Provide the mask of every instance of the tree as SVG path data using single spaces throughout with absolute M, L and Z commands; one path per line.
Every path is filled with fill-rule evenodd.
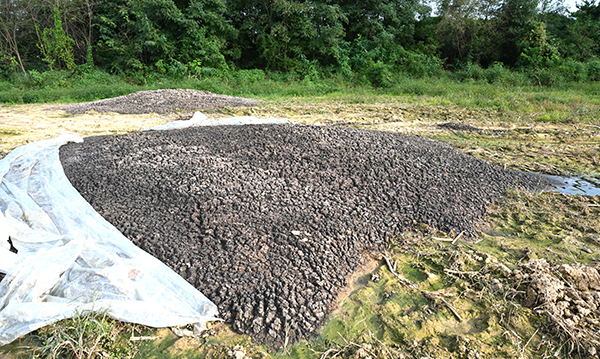
M 0 61 L 3 57 L 10 64 L 16 62 L 22 71 L 26 73 L 23 59 L 21 55 L 21 47 L 23 35 L 23 29 L 27 23 L 27 8 L 32 5 L 16 0 L 0 0 Z
M 44 28 L 41 34 L 41 40 L 40 49 L 44 57 L 44 59 L 52 69 L 58 70 L 65 68 L 72 71 L 75 70 L 75 60 L 73 50 L 74 40 L 66 34 L 63 28 L 63 24 L 61 19 L 62 11 L 55 4 L 53 11 L 54 26 L 50 28 Z
M 499 31 L 502 35 L 499 47 L 501 51 L 500 61 L 509 66 L 514 66 L 523 50 L 522 44 L 524 38 L 530 34 L 535 28 L 538 21 L 538 10 L 539 0 L 505 0 L 500 8 L 499 19 Z
M 221 67 L 226 66 L 223 52 L 226 48 L 228 40 L 235 36 L 236 31 L 224 18 L 226 9 L 224 0 L 181 0 L 176 2 L 172 0 L 118 0 L 109 2 L 102 2 L 96 8 L 96 24 L 98 31 L 97 50 L 101 64 L 115 71 L 136 71 L 154 68 L 160 71 L 179 71 L 192 62 L 194 66 Z
M 600 58 L 600 5 L 596 1 L 584 0 L 571 15 L 575 19 L 564 26 L 561 50 L 565 56 L 581 61 L 588 61 Z
M 500 34 L 498 30 L 498 17 L 501 7 L 501 3 L 488 0 L 442 0 L 439 6 L 441 13 L 441 19 L 437 27 L 437 36 L 442 57 L 446 59 L 450 64 L 470 62 L 477 63 L 487 66 L 497 60 L 499 55 L 498 49 Z
M 519 45 L 523 49 L 518 59 L 518 65 L 525 67 L 540 69 L 549 67 L 553 65 L 559 57 L 559 53 L 557 47 L 553 45 L 546 31 L 546 25 L 542 22 L 538 22 L 532 30 L 524 37 Z
M 326 1 L 300 0 L 256 0 L 252 1 L 238 0 L 229 2 L 231 19 L 234 26 L 240 30 L 239 37 L 234 46 L 240 55 L 238 65 L 242 67 L 264 67 L 281 70 L 288 70 L 297 67 L 301 61 L 316 61 L 322 64 L 335 63 L 340 56 L 344 31 L 343 25 L 347 20 L 339 5 Z
M 425 13 L 424 5 L 419 0 L 341 0 L 337 2 L 346 15 L 348 22 L 345 28 L 345 40 L 350 42 L 361 36 L 361 38 L 371 40 L 376 38 L 379 34 L 386 33 L 391 35 L 394 41 L 404 47 L 414 44 L 415 24 L 418 22 L 417 15 Z

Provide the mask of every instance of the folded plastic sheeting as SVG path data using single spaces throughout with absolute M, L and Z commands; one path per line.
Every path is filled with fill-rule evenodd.
M 218 308 L 192 286 L 158 260 L 135 246 L 95 211 L 70 184 L 64 173 L 59 159 L 58 148 L 69 141 L 82 142 L 77 134 L 64 134 L 55 139 L 37 142 L 17 148 L 0 161 L 0 209 L 6 220 L 0 220 L 0 234 L 7 232 L 19 254 L 9 253 L 6 238 L 1 238 L 0 252 L 12 262 L 5 265 L 8 273 L 0 283 L 0 345 L 4 345 L 38 328 L 89 310 L 105 311 L 111 316 L 122 321 L 138 323 L 154 327 L 163 327 L 193 324 L 196 331 L 201 331 L 207 321 L 217 320 Z
M 269 118 L 267 119 L 259 118 L 252 116 L 245 116 L 217 119 L 211 119 L 202 113 L 200 112 L 195 112 L 193 116 L 188 120 L 184 120 L 169 122 L 165 124 L 150 128 L 145 127 L 140 129 L 142 131 L 148 131 L 152 130 L 156 131 L 165 130 L 180 129 L 192 127 L 225 125 L 266 124 L 284 124 L 289 122 L 283 119 Z

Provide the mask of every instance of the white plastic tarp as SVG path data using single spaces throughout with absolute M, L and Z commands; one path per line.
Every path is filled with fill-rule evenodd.
M 162 327 L 192 324 L 197 331 L 201 331 L 207 321 L 219 320 L 217 307 L 196 289 L 159 261 L 134 245 L 95 211 L 70 184 L 63 171 L 59 158 L 58 148 L 69 141 L 82 142 L 77 134 L 64 134 L 55 139 L 37 142 L 17 148 L 0 161 L 0 212 L 0 259 L 7 274 L 0 284 L 0 345 L 4 345 L 36 329 L 89 310 L 103 310 L 115 319 L 156 327 Z M 18 254 L 8 252 L 7 233 L 11 238 Z
M 192 127 L 227 125 L 241 125 L 250 124 L 254 125 L 259 124 L 284 124 L 289 122 L 284 119 L 269 118 L 265 119 L 252 116 L 245 116 L 217 119 L 211 119 L 201 112 L 195 112 L 191 118 L 187 120 L 169 122 L 165 124 L 150 128 L 141 128 L 141 131 L 145 131 L 154 130 L 154 131 L 165 130 L 180 129 Z
M 15 265 L 17 261 L 17 257 L 15 253 L 10 252 L 10 246 L 8 241 L 9 237 L 8 225 L 3 215 L 0 213 L 0 273 L 4 274 L 12 270 Z

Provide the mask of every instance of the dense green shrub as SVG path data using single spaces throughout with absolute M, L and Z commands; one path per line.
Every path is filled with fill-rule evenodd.
M 389 65 L 385 64 L 381 62 L 378 62 L 373 64 L 366 69 L 366 76 L 372 85 L 376 87 L 391 87 L 394 81 L 393 68 Z
M 591 61 L 586 64 L 587 66 L 587 76 L 589 80 L 594 81 L 600 81 L 600 61 L 596 60 L 595 61 Z

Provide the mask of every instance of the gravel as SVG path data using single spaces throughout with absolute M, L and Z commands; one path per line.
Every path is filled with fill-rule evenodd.
M 222 126 L 85 138 L 84 143 L 64 145 L 61 149 L 61 158 L 67 177 L 92 206 L 138 246 L 164 262 L 217 304 L 224 319 L 238 332 L 248 334 L 258 342 L 279 346 L 288 338 L 290 343 L 314 334 L 334 308 L 339 293 L 347 283 L 347 277 L 358 268 L 365 251 L 383 250 L 390 239 L 422 223 L 443 231 L 475 236 L 474 227 L 485 215 L 489 203 L 502 197 L 508 188 L 538 190 L 550 184 L 546 179 L 530 174 L 503 169 L 467 155 L 436 141 L 394 133 L 362 130 L 340 127 L 291 125 L 270 125 Z
M 64 106 L 60 106 L 48 108 L 54 110 L 64 110 L 70 114 L 83 114 L 89 111 L 94 110 L 100 112 L 114 112 L 124 114 L 137 114 L 154 113 L 161 114 L 184 110 L 190 111 L 201 110 L 214 110 L 229 107 L 234 107 L 245 106 L 250 107 L 256 105 L 260 100 L 249 99 L 216 94 L 206 91 L 183 89 L 165 89 L 161 90 L 156 90 L 142 91 L 123 96 L 95 101 Z

